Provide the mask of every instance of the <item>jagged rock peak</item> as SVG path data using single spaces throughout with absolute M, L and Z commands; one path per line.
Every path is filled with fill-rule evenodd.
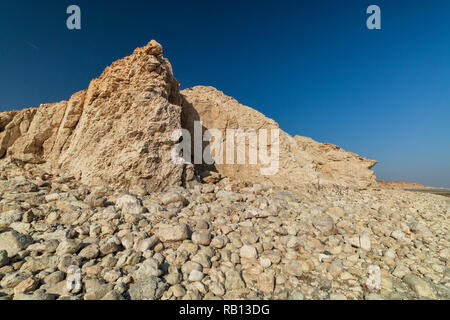
M 92 80 L 87 90 L 76 93 L 67 101 L 42 105 L 36 108 L 4 113 L 0 113 L 0 156 L 20 160 L 27 163 L 43 164 L 51 170 L 56 170 L 66 175 L 72 175 L 89 185 L 106 184 L 125 186 L 140 185 L 148 189 L 163 189 L 168 186 L 181 183 L 184 167 L 171 162 L 171 151 L 174 144 L 171 140 L 172 131 L 181 128 L 181 99 L 178 82 L 173 76 L 172 68 L 168 60 L 162 57 L 162 46 L 153 40 L 144 47 L 136 49 L 133 54 L 112 64 L 96 79 Z
M 167 59 L 162 56 L 163 50 L 160 44 L 153 40 L 145 46 L 137 49 L 129 56 L 112 63 L 98 78 L 92 80 L 87 90 L 76 93 L 68 100 L 57 103 L 44 104 L 36 108 L 0 113 L 0 157 L 41 166 L 50 172 L 55 172 L 74 177 L 87 185 L 110 185 L 124 187 L 139 186 L 149 191 L 162 190 L 172 186 L 182 184 L 193 176 L 192 166 L 172 162 L 172 152 L 176 143 L 172 139 L 173 131 L 184 128 L 193 134 L 195 121 L 200 120 L 205 129 L 216 129 L 224 134 L 228 129 L 257 130 L 265 129 L 271 137 L 273 130 L 279 131 L 278 157 L 270 157 L 268 164 L 250 163 L 248 151 L 245 156 L 245 163 L 223 161 L 207 168 L 233 179 L 272 185 L 280 185 L 292 188 L 307 184 L 335 184 L 365 188 L 375 184 L 375 177 L 371 168 L 377 163 L 329 144 L 322 144 L 305 137 L 293 137 L 281 130 L 276 122 L 257 111 L 240 103 L 215 88 L 201 86 L 179 91 L 179 84 L 173 75 L 172 67 Z M 198 172 L 206 168 L 201 164 L 196 167 Z M 274 175 L 262 173 L 275 169 Z M 225 154 L 229 142 L 225 141 Z

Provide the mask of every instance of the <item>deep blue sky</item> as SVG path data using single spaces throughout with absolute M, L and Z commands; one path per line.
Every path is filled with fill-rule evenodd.
M 211 85 L 276 120 L 285 131 L 336 144 L 348 150 L 379 161 L 375 171 L 379 179 L 413 181 L 440 187 L 450 187 L 450 0 L 383 0 L 239 1 L 195 1 L 121 1 L 25 1 L 0 1 L 0 110 L 36 106 L 42 103 L 68 99 L 74 92 L 87 88 L 90 80 L 98 76 L 105 67 L 153 39 L 161 43 L 174 68 L 175 75 L 184 88 L 199 85 Z M 82 12 L 82 31 L 69 31 L 66 27 L 66 8 L 72 4 L 80 5 Z M 369 31 L 366 27 L 366 8 L 372 4 L 380 5 L 382 13 L 382 30 Z

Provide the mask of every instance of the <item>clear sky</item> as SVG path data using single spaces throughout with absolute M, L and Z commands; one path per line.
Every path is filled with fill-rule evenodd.
M 0 110 L 37 106 L 41 103 L 65 100 L 75 92 L 87 88 L 90 80 L 100 75 L 103 69 L 114 61 L 130 54 L 135 48 L 155 39 L 163 45 L 165 56 L 169 58 L 182 88 L 198 85 L 211 85 L 276 120 L 285 131 L 338 145 L 345 149 L 379 161 L 374 171 L 379 179 L 413 181 L 438 187 L 450 187 L 450 0 L 343 0 L 273 1 L 257 0 L 123 1 L 75 0 L 41 1 L 5 0 L 0 3 Z M 382 30 L 368 30 L 366 26 L 366 8 L 373 3 L 381 8 Z M 66 8 L 73 3 L 81 7 L 81 30 L 71 31 L 66 28 Z

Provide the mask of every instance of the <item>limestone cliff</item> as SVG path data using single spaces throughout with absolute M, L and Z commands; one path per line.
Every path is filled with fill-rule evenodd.
M 280 129 L 279 138 L 279 161 L 277 174 L 271 175 L 261 175 L 261 169 L 268 166 L 261 163 L 251 166 L 247 160 L 245 164 L 228 164 L 224 159 L 222 164 L 216 164 L 215 168 L 222 174 L 231 178 L 291 187 L 306 184 L 337 184 L 364 188 L 373 185 L 377 181 L 371 169 L 377 161 L 368 160 L 350 152 L 345 151 L 335 145 L 319 143 L 309 138 L 297 136 L 295 138 Z M 271 130 L 279 128 L 278 124 L 252 108 L 242 105 L 232 98 L 212 87 L 199 86 L 181 91 L 185 99 L 183 106 L 183 126 L 193 134 L 193 122 L 199 120 L 206 129 L 214 128 L 220 130 L 223 134 L 225 154 L 227 148 L 236 147 L 238 142 L 231 142 L 226 140 L 226 129 L 254 130 L 267 129 L 269 143 Z M 245 152 L 249 153 L 249 139 L 247 139 Z
M 4 159 L 17 160 L 44 168 L 49 171 L 73 177 L 88 185 L 110 185 L 128 188 L 136 185 L 151 191 L 182 184 L 186 177 L 186 166 L 174 163 L 171 158 L 176 142 L 172 141 L 172 133 L 178 129 L 185 128 L 192 132 L 194 120 L 200 120 L 206 129 L 216 129 L 224 133 L 229 129 L 255 130 L 266 129 L 270 138 L 273 129 L 279 129 L 278 124 L 255 110 L 240 104 L 234 99 L 211 87 L 197 87 L 180 92 L 169 61 L 162 56 L 162 46 L 152 40 L 147 46 L 137 49 L 129 56 L 113 63 L 96 79 L 91 82 L 87 90 L 76 93 L 67 101 L 45 104 L 35 108 L 0 113 L 0 157 Z M 305 184 L 338 184 L 364 188 L 375 183 L 375 178 L 371 169 L 376 163 L 332 145 L 319 143 L 304 137 L 293 137 L 279 130 L 279 156 L 276 163 L 277 171 L 272 175 L 263 175 L 262 171 L 267 165 L 249 163 L 248 153 L 245 164 L 216 164 L 215 169 L 223 175 L 232 178 L 247 181 L 292 187 Z
M 171 140 L 172 131 L 180 128 L 181 102 L 178 83 L 172 75 L 172 68 L 168 60 L 162 57 L 162 48 L 156 41 L 151 41 L 146 47 L 136 49 L 132 55 L 114 63 L 103 72 L 101 76 L 91 82 L 88 89 L 74 94 L 68 101 L 42 105 L 38 108 L 0 113 L 0 156 L 21 160 L 27 163 L 45 164 L 52 170 L 59 170 L 65 174 L 72 175 L 88 185 L 105 184 L 126 186 L 141 185 L 148 189 L 162 189 L 167 186 L 180 183 L 183 172 L 183 166 L 173 164 L 170 157 L 174 144 Z

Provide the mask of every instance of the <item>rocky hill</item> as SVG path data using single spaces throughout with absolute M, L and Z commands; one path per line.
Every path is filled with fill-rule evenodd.
M 153 41 L 130 56 L 112 64 L 83 91 L 60 103 L 44 104 L 37 108 L 0 113 L 0 300 L 26 300 L 259 299 L 367 299 L 450 299 L 450 239 L 449 227 L 450 199 L 443 196 L 378 187 L 371 169 L 376 162 L 345 151 L 334 145 L 318 143 L 307 137 L 292 137 L 280 130 L 278 170 L 274 175 L 261 175 L 267 164 L 189 164 L 172 162 L 174 148 L 180 140 L 173 140 L 173 132 L 180 130 L 194 134 L 196 121 L 201 121 L 201 133 L 211 129 L 222 135 L 231 129 L 279 131 L 277 123 L 211 87 L 197 87 L 181 91 L 160 45 Z M 227 140 L 224 144 L 226 150 L 232 144 Z
M 197 87 L 180 92 L 169 61 L 162 56 L 162 47 L 153 40 L 146 46 L 135 50 L 131 56 L 115 62 L 103 72 L 101 76 L 91 82 L 87 90 L 76 93 L 67 101 L 42 105 L 37 108 L 0 113 L 0 157 L 40 165 L 48 171 L 72 176 L 90 186 L 106 184 L 127 188 L 136 184 L 150 191 L 163 190 L 168 187 L 185 184 L 187 178 L 192 177 L 192 168 L 174 163 L 170 158 L 175 144 L 171 139 L 173 131 L 184 128 L 192 132 L 194 121 L 200 120 L 206 129 L 218 129 L 224 133 L 228 129 L 256 130 L 265 129 L 279 129 L 278 124 L 255 110 L 240 104 L 234 99 L 211 87 Z M 364 188 L 375 184 L 375 177 L 371 168 L 377 163 L 331 145 L 318 143 L 308 138 L 291 136 L 280 130 L 279 149 L 276 175 L 261 175 L 262 164 L 220 164 L 214 166 L 213 171 L 217 171 L 224 176 L 245 181 L 259 182 L 292 188 L 307 184 L 336 184 Z

